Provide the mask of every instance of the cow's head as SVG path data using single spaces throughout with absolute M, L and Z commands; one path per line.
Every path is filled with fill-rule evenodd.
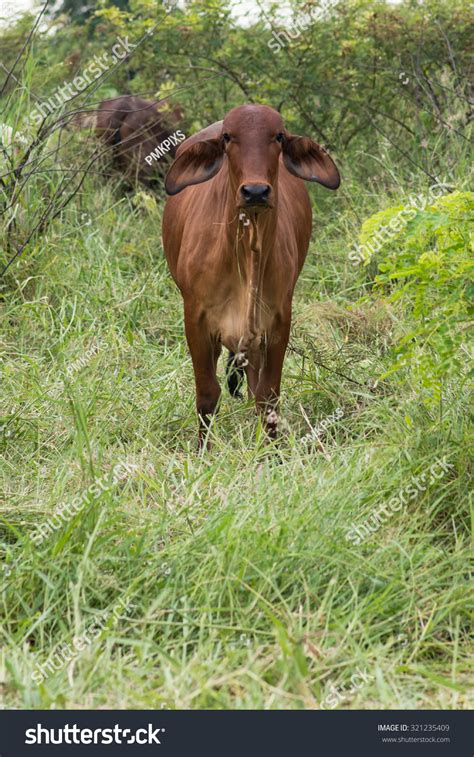
M 259 105 L 244 105 L 231 110 L 222 121 L 214 124 L 188 140 L 182 146 L 166 177 L 165 186 L 167 193 L 171 195 L 177 194 L 187 187 L 207 181 L 219 172 L 226 157 L 228 162 L 230 183 L 235 193 L 236 208 L 254 212 L 274 206 L 280 153 L 288 171 L 301 179 L 319 183 L 331 189 L 337 189 L 341 180 L 336 166 L 324 149 L 310 138 L 293 135 L 286 131 L 280 114 L 270 107 Z

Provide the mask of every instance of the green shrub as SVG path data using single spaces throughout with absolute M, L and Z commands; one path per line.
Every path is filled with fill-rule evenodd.
M 407 219 L 409 210 L 410 219 L 404 221 L 402 227 L 379 245 L 379 265 L 372 296 L 386 295 L 392 303 L 400 303 L 401 308 L 408 311 L 409 318 L 405 323 L 405 332 L 395 340 L 393 364 L 384 377 L 408 365 L 431 399 L 439 400 L 443 384 L 456 376 L 464 381 L 472 374 L 469 365 L 468 329 L 472 315 L 472 304 L 474 300 L 473 225 L 474 193 L 454 191 L 419 210 L 409 206 L 390 208 L 369 218 L 363 225 L 360 240 L 365 245 L 394 217 Z

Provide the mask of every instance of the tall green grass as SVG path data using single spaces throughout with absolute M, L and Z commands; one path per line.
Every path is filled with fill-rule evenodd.
M 125 192 L 118 184 L 90 174 L 74 199 L 9 268 L 1 287 L 0 512 L 0 706 L 41 708 L 329 708 L 338 690 L 340 708 L 467 708 L 473 704 L 469 583 L 470 493 L 472 422 L 467 386 L 450 379 L 436 404 L 429 403 L 409 369 L 390 376 L 394 343 L 414 324 L 411 311 L 373 292 L 375 268 L 351 265 L 348 255 L 365 218 L 426 191 L 431 181 L 422 166 L 462 191 L 469 184 L 468 142 L 439 128 L 427 146 L 402 144 L 402 152 L 376 134 L 365 149 L 336 157 L 344 178 L 337 194 L 312 187 L 314 230 L 310 251 L 296 290 L 291 340 L 282 378 L 282 435 L 276 448 L 268 448 L 252 404 L 223 395 L 219 415 L 211 429 L 212 450 L 197 454 L 193 372 L 184 340 L 181 299 L 167 270 L 160 241 L 163 198 Z M 24 241 L 66 177 L 88 155 L 83 135 L 52 134 L 34 155 L 43 159 L 15 207 L 15 224 L 0 256 L 3 265 L 16 250 L 11 243 Z M 346 534 L 443 457 L 453 467 L 358 546 Z M 29 85 L 44 76 L 34 55 L 23 70 L 23 83 L 5 99 L 2 119 L 31 138 L 25 117 L 34 104 Z M 87 505 L 39 543 L 36 529 L 100 480 L 111 485 L 90 497 Z M 99 622 L 104 629 L 70 660 L 43 677 L 46 663 L 56 661 Z M 133 474 L 112 486 L 113 466 L 126 460 L 136 466 Z M 343 416 L 312 442 L 306 436 L 338 409 Z M 349 695 L 350 678 L 364 670 L 366 681 Z M 14 177 L 7 174 L 0 199 L 8 198 Z M 54 72 L 63 81 L 61 60 Z M 118 620 L 112 613 L 123 602 Z
M 344 693 L 356 669 L 366 671 L 367 681 L 351 695 L 342 695 L 338 706 L 353 708 L 462 708 L 470 705 L 468 557 L 469 537 L 469 446 L 472 439 L 467 391 L 448 384 L 438 407 L 426 407 L 410 374 L 376 383 L 390 363 L 390 344 L 407 314 L 384 301 L 358 302 L 371 286 L 366 271 L 352 267 L 346 257 L 359 220 L 385 204 L 384 194 L 350 188 L 332 202 L 317 190 L 314 239 L 296 294 L 291 348 L 285 365 L 282 397 L 283 433 L 277 450 L 268 450 L 252 405 L 223 396 L 219 415 L 211 430 L 212 451 L 197 455 L 192 366 L 184 342 L 180 297 L 167 271 L 160 243 L 162 203 L 138 203 L 91 177 L 78 198 L 10 270 L 2 306 L 2 382 L 1 551 L 3 559 L 0 689 L 6 707 L 318 708 L 335 688 Z M 345 538 L 351 524 L 363 520 L 443 455 L 455 467 L 358 547 Z M 137 465 L 134 475 L 98 495 L 75 517 L 37 545 L 31 537 L 38 525 L 125 459 Z M 38 685 L 31 676 L 100 618 L 105 626 L 99 637 Z M 303 442 L 310 428 L 339 408 L 345 413 L 316 442 Z M 107 343 L 79 370 L 66 370 L 100 339 Z M 115 623 L 111 612 L 121 598 L 127 607 Z

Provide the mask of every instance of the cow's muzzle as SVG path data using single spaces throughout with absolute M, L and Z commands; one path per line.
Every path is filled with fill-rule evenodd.
M 270 207 L 271 186 L 267 184 L 247 184 L 240 187 L 240 191 L 241 201 L 240 206 L 250 209 L 265 208 Z

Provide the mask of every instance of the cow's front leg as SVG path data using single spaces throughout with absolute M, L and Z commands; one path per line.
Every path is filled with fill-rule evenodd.
M 270 333 L 263 364 L 260 371 L 260 375 L 255 395 L 257 409 L 262 415 L 265 429 L 269 439 L 275 439 L 277 435 L 278 421 L 278 412 L 281 378 L 284 359 L 289 338 L 290 326 L 290 315 L 286 318 L 278 317 L 274 327 Z
M 185 312 L 185 332 L 192 359 L 195 378 L 196 394 L 196 406 L 199 419 L 199 429 L 198 446 L 201 450 L 205 445 L 209 427 L 212 417 L 216 410 L 221 391 L 216 374 L 216 367 L 221 348 L 216 338 L 211 335 L 206 327 L 205 318 L 196 318 L 193 314 Z M 211 446 L 207 441 L 207 447 Z
M 256 394 L 260 374 L 261 354 L 261 349 L 259 344 L 257 346 L 249 349 L 247 353 L 247 364 L 245 368 L 246 378 L 247 376 L 248 392 L 248 400 L 252 399 Z

